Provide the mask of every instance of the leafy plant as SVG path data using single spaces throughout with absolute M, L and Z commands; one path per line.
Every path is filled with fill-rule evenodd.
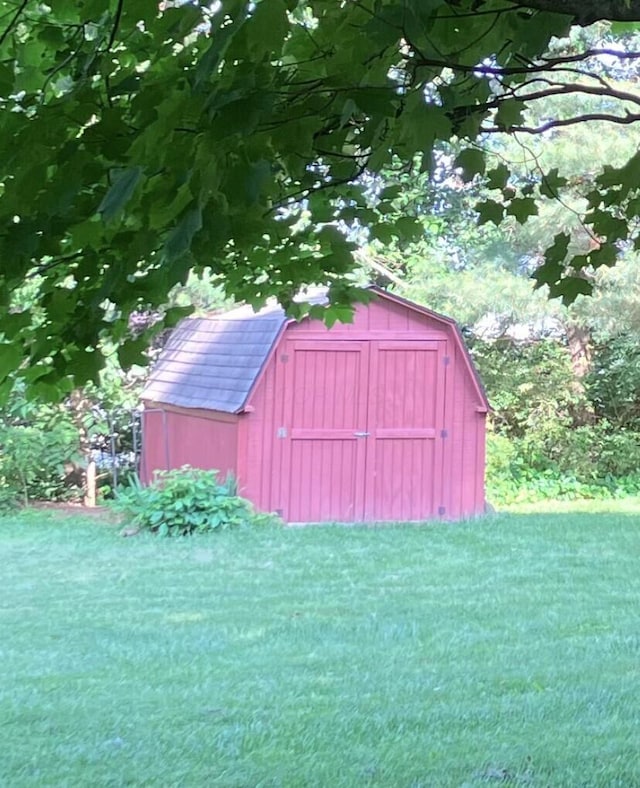
M 12 393 L 12 397 L 0 414 L 0 499 L 5 505 L 14 502 L 28 503 L 33 500 L 59 500 L 80 495 L 82 479 L 78 477 L 78 462 L 81 460 L 78 433 L 70 415 L 64 406 L 40 403 L 24 399 L 19 386 Z
M 562 342 L 549 340 L 526 344 L 500 342 L 486 343 L 475 340 L 473 350 L 494 408 L 487 445 L 487 494 L 490 501 L 497 504 L 553 498 L 597 498 L 636 494 L 640 487 L 640 434 L 625 425 L 632 422 L 633 404 L 635 400 L 635 369 L 630 357 L 633 349 L 625 340 L 620 351 L 614 342 L 611 352 L 602 359 L 585 385 L 573 375 L 569 350 Z
M 567 429 L 557 449 L 558 457 L 553 459 L 550 451 L 540 444 L 539 436 L 529 436 L 524 439 L 510 438 L 490 432 L 488 436 L 486 477 L 487 497 L 491 503 L 500 505 L 521 502 L 533 502 L 548 499 L 592 499 L 615 498 L 640 494 L 640 445 L 637 434 L 621 431 L 608 432 L 605 425 L 584 426 L 574 430 Z
M 237 485 L 234 477 L 229 476 L 223 481 L 219 480 L 217 471 L 200 469 L 184 466 L 180 469 L 158 472 L 153 483 L 145 487 L 137 479 L 131 482 L 128 488 L 118 491 L 114 507 L 131 518 L 131 525 L 165 536 L 183 535 L 224 530 L 235 527 L 262 524 L 276 519 L 255 512 L 247 500 L 237 495 Z
M 637 332 L 610 338 L 595 349 L 593 367 L 586 381 L 587 390 L 598 415 L 607 419 L 617 426 L 623 427 L 640 428 L 640 351 Z

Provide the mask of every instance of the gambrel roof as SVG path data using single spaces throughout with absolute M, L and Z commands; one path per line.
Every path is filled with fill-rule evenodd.
M 278 335 L 288 320 L 282 308 L 272 308 L 256 313 L 246 307 L 215 317 L 185 319 L 175 328 L 154 367 L 142 395 L 143 399 L 191 408 L 201 408 L 233 413 L 241 411 Z
M 268 306 L 258 312 L 244 306 L 218 316 L 184 319 L 174 330 L 153 368 L 142 395 L 142 400 L 182 407 L 206 409 L 235 414 L 242 411 L 277 341 L 290 319 L 280 306 Z M 450 327 L 461 347 L 481 405 L 489 407 L 484 391 L 467 351 L 455 321 L 373 286 L 376 293 L 384 298 L 440 321 Z M 315 303 L 326 303 L 325 295 L 308 299 Z

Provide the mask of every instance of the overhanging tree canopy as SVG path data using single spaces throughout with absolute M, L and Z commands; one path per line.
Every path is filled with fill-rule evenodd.
M 555 42 L 573 27 L 609 20 L 616 36 L 634 28 L 640 9 L 636 0 L 343 0 L 221 0 L 211 3 L 129 0 L 58 0 L 50 6 L 33 0 L 0 0 L 0 358 L 3 373 L 18 369 L 32 387 L 64 386 L 94 376 L 101 364 L 100 340 L 106 337 L 121 342 L 122 361 L 133 359 L 147 340 L 129 337 L 128 318 L 132 311 L 162 304 L 170 288 L 194 269 L 213 268 L 233 296 L 256 303 L 273 294 L 287 303 L 303 283 L 329 282 L 338 304 L 350 301 L 355 286 L 344 275 L 353 269 L 352 242 L 343 227 L 368 226 L 373 237 L 419 234 L 420 223 L 389 210 L 397 192 L 379 187 L 374 175 L 392 167 L 431 166 L 433 148 L 445 141 L 467 140 L 472 144 L 459 158 L 467 177 L 483 173 L 500 198 L 481 205 L 481 218 L 498 222 L 509 214 L 522 221 L 536 211 L 536 200 L 561 198 L 563 181 L 556 172 L 540 172 L 527 183 L 513 184 L 507 162 L 487 168 L 482 144 L 490 135 L 555 133 L 562 126 L 598 118 L 619 127 L 640 121 L 640 93 L 609 81 L 602 62 L 615 63 L 628 77 L 640 52 L 620 50 L 603 31 L 597 47 Z M 580 270 L 615 262 L 617 244 L 633 240 L 640 207 L 640 152 L 620 168 L 606 167 L 586 196 L 585 221 L 596 239 L 590 252 L 570 260 L 569 239 L 562 232 L 552 239 L 537 280 L 568 300 L 590 289 Z M 574 93 L 592 96 L 602 105 L 578 117 L 560 113 L 532 126 L 526 110 L 538 101 Z

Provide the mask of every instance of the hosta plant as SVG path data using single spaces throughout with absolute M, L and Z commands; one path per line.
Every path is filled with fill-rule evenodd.
M 183 535 L 222 530 L 234 527 L 262 524 L 273 518 L 256 512 L 247 500 L 237 495 L 237 486 L 233 476 L 221 481 L 216 470 L 204 470 L 185 466 L 179 469 L 158 472 L 151 484 L 144 486 L 137 480 L 118 493 L 115 508 L 126 516 L 131 526 L 157 533 L 163 536 Z

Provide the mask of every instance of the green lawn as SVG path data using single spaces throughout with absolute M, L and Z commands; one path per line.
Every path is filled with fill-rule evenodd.
M 28 786 L 392 786 L 640 786 L 640 518 L 638 501 L 592 512 L 550 508 L 542 514 L 512 512 L 473 523 L 372 529 L 331 527 L 232 532 L 179 541 L 143 536 L 123 540 L 114 526 L 38 512 L 0 520 L 1 601 L 0 606 L 0 786 Z

